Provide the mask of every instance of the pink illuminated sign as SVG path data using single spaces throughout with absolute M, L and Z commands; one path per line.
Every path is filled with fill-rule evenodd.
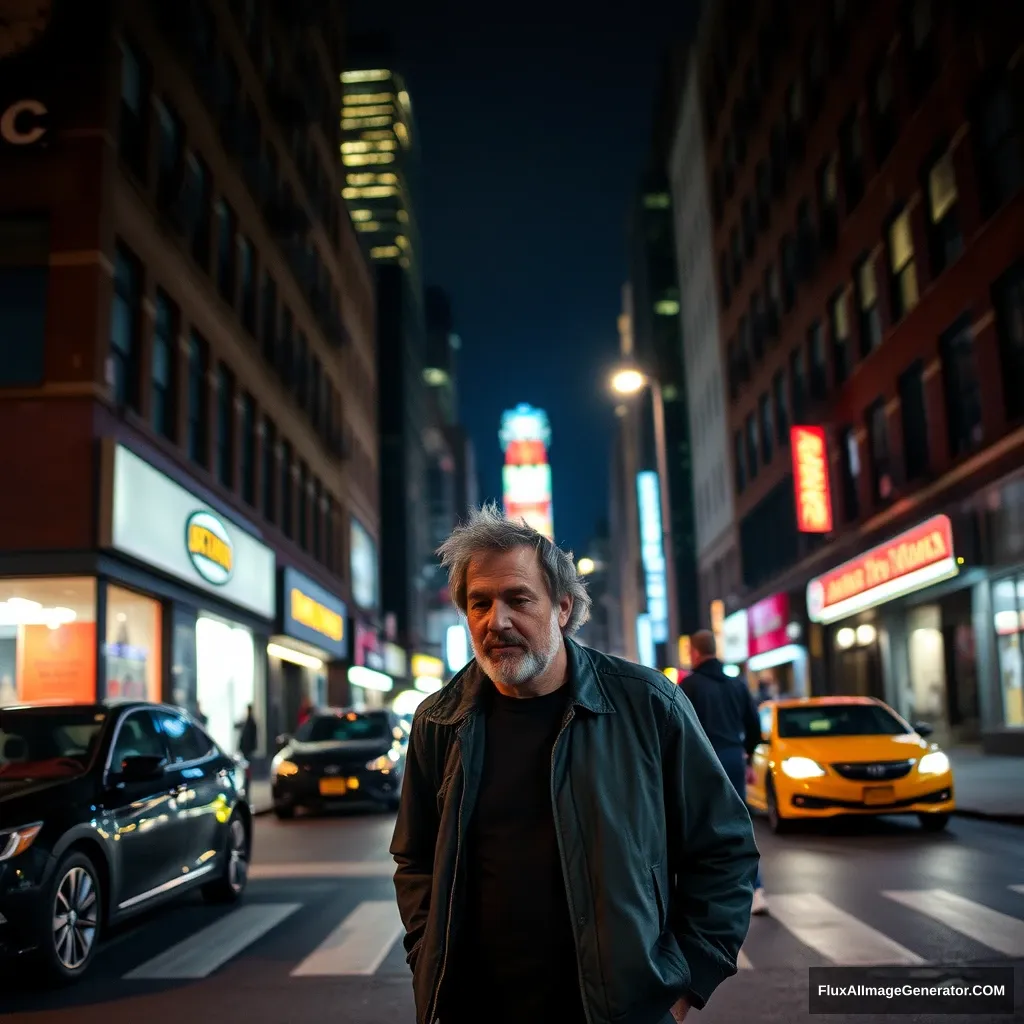
M 790 611 L 788 593 L 778 593 L 757 603 L 748 609 L 749 654 L 752 656 L 774 650 L 790 643 L 787 630 L 790 619 Z

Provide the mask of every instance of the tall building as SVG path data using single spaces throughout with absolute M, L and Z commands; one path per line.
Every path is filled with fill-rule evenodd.
M 441 641 L 429 626 L 436 561 L 433 542 L 437 524 L 422 511 L 431 504 L 437 466 L 450 467 L 453 461 L 424 378 L 427 361 L 426 309 L 415 217 L 414 185 L 418 166 L 418 139 L 408 90 L 397 67 L 398 58 L 388 38 L 369 36 L 352 39 L 343 73 L 342 154 L 345 177 L 343 196 L 373 270 L 376 289 L 378 374 L 381 384 L 378 417 L 381 458 L 380 474 L 382 546 L 381 563 L 381 604 L 384 614 L 382 631 L 365 639 L 368 666 L 381 668 L 384 643 L 396 644 L 406 651 L 441 658 Z
M 949 2 L 809 4 L 735 1 L 707 18 L 700 67 L 705 152 L 709 170 L 736 511 L 739 527 L 746 624 L 726 632 L 752 680 L 790 691 L 857 693 L 883 697 L 909 720 L 930 720 L 941 742 L 983 742 L 987 749 L 1024 753 L 1024 698 L 1019 574 L 1024 563 L 1020 470 L 1024 447 L 1024 103 L 1020 56 L 1024 11 L 1020 5 Z
M 738 610 L 741 593 L 741 575 L 729 458 L 725 367 L 720 344 L 710 194 L 705 155 L 699 65 L 691 59 L 682 81 L 673 141 L 668 161 L 676 253 L 676 265 L 691 456 L 692 497 L 698 582 L 697 622 L 701 628 L 711 627 L 711 602 L 722 601 L 729 610 Z
M 236 750 L 238 722 L 253 703 L 260 736 L 257 760 L 271 752 L 268 738 L 293 729 L 300 702 L 347 699 L 353 635 L 363 617 L 375 615 L 379 531 L 376 355 L 371 281 L 341 198 L 338 118 L 342 31 L 336 6 L 120 2 L 36 5 L 47 26 L 39 39 L 13 25 L 0 71 L 4 95 L 23 98 L 4 117 L 0 230 L 0 424 L 8 442 L 0 448 L 0 469 L 9 498 L 0 507 L 0 700 L 89 700 L 111 696 L 142 696 L 202 711 L 212 738 Z

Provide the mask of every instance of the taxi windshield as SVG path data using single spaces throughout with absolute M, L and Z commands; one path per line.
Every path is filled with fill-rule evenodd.
M 374 741 L 389 738 L 391 734 L 387 721 L 383 715 L 366 715 L 353 713 L 317 716 L 306 721 L 296 732 L 295 739 L 301 742 L 341 742 Z
M 777 709 L 779 738 L 821 738 L 839 736 L 906 735 L 911 731 L 886 709 L 876 705 L 852 705 L 843 705 L 788 708 Z
M 93 709 L 18 708 L 0 711 L 0 782 L 7 780 L 25 780 L 72 777 L 83 774 L 93 759 L 106 716 Z

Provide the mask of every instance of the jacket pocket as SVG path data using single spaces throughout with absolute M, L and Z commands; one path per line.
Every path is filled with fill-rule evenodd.
M 660 880 L 660 863 L 649 867 L 652 892 L 654 897 L 658 916 L 659 932 L 664 931 L 667 923 L 668 910 L 667 904 Z

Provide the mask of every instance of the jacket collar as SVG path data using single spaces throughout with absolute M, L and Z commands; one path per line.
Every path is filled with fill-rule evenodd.
M 460 724 L 471 712 L 478 710 L 485 675 L 475 658 L 438 693 L 438 698 L 423 715 L 427 720 L 440 725 Z M 567 637 L 565 641 L 569 666 L 569 685 L 572 704 L 596 714 L 610 713 L 614 710 L 601 684 L 598 673 L 586 649 L 576 641 Z

